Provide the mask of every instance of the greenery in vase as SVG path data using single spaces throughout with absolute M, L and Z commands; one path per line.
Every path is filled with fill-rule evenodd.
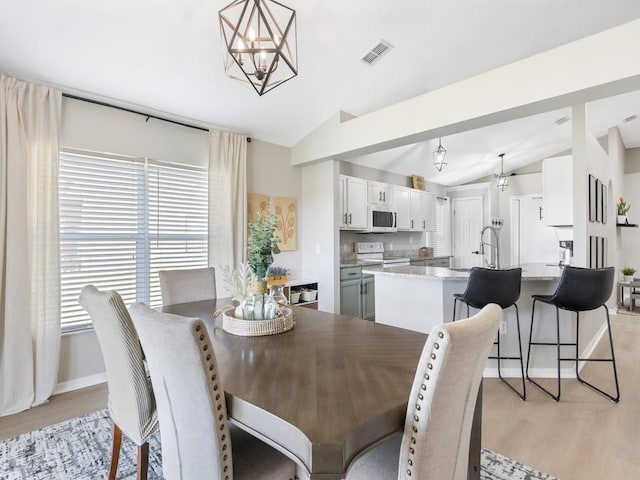
M 617 206 L 617 215 L 621 215 L 622 216 L 627 214 L 627 213 L 630 209 L 630 204 L 626 203 L 623 197 L 620 197 Z
M 275 234 L 276 222 L 270 208 L 266 212 L 258 211 L 256 220 L 249 223 L 248 250 L 248 263 L 256 278 L 261 279 L 265 278 L 269 267 L 273 261 L 273 254 L 281 253 L 278 246 L 280 240 Z
M 622 271 L 623 275 L 627 276 L 631 276 L 635 274 L 636 270 L 635 268 L 631 267 L 624 267 Z

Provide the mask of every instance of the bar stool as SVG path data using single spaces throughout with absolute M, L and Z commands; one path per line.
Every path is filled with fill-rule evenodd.
M 614 277 L 614 266 L 600 269 L 591 269 L 566 266 L 556 290 L 552 295 L 533 295 L 532 315 L 527 358 L 526 378 L 556 401 L 559 401 L 561 392 L 560 373 L 560 361 L 575 361 L 576 373 L 578 381 L 617 403 L 620 397 L 618 380 L 611 329 L 609 311 L 605 303 L 611 295 Z M 611 353 L 611 359 L 579 358 L 579 330 L 580 312 L 595 310 L 601 307 L 605 309 L 608 334 Z M 532 345 L 538 345 L 557 346 L 557 396 L 529 377 L 529 362 Z M 578 365 L 580 361 L 612 362 L 615 383 L 616 395 L 612 396 L 581 378 L 579 374 Z M 548 342 L 533 342 L 532 338 L 536 300 L 556 307 L 557 342 Z M 560 328 L 559 309 L 576 312 L 576 338 L 575 343 L 560 342 Z M 560 346 L 575 346 L 575 358 L 561 358 L 560 351 Z
M 522 400 L 526 400 L 526 389 L 520 327 L 519 312 L 516 303 L 520 296 L 522 268 L 515 268 L 502 270 L 473 267 L 470 272 L 466 290 L 463 294 L 454 294 L 453 321 L 456 321 L 456 308 L 457 300 L 467 304 L 467 316 L 469 316 L 469 306 L 479 310 L 491 303 L 499 305 L 503 310 L 512 306 L 515 307 L 518 342 L 519 356 L 502 356 L 501 351 L 500 334 L 497 335 L 497 339 L 494 343 L 497 347 L 497 355 L 487 357 L 498 360 L 498 376 L 501 381 L 518 395 Z M 519 360 L 522 380 L 522 392 L 518 391 L 513 385 L 502 377 L 501 370 L 501 360 Z

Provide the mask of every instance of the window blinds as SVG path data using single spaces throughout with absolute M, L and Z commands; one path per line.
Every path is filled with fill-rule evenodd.
M 157 270 L 164 269 L 195 268 L 207 266 L 207 216 L 208 204 L 207 173 L 206 168 L 167 163 L 153 160 L 64 150 L 60 156 L 59 191 L 60 213 L 61 283 L 61 316 L 64 331 L 81 329 L 90 326 L 89 317 L 77 302 L 81 287 L 90 283 L 101 289 L 118 290 L 127 305 L 140 300 L 152 306 L 162 305 Z
M 446 256 L 451 254 L 450 214 L 449 199 L 448 197 L 436 197 L 436 228 L 434 246 L 434 256 Z

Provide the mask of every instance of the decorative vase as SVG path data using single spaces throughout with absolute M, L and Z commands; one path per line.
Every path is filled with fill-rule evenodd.
M 634 278 L 634 276 L 632 275 L 623 275 L 623 281 L 626 282 L 632 282 Z
M 272 255 L 264 255 L 263 262 L 259 263 L 249 264 L 253 274 L 253 278 L 251 292 L 248 296 L 242 303 L 242 318 L 246 320 L 264 320 L 276 318 L 276 303 L 273 297 L 268 291 L 266 278 L 269 267 L 273 261 Z
M 269 286 L 269 292 L 272 297 L 277 304 L 282 305 L 288 305 L 288 300 L 284 293 L 284 284 L 273 284 Z
M 626 215 L 617 215 L 617 224 L 619 225 L 628 223 L 628 220 Z

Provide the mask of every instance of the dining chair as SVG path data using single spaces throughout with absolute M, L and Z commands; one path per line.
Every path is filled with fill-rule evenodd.
M 296 475 L 296 464 L 281 453 L 227 421 L 227 412 L 224 392 L 213 346 L 204 321 L 156 311 L 139 302 L 130 307 L 130 312 L 139 335 L 149 364 L 153 388 L 157 399 L 164 475 L 167 480 L 227 480 L 236 479 L 293 480 Z
M 182 270 L 159 270 L 159 277 L 163 305 L 169 305 L 213 299 L 216 298 L 216 290 L 215 269 L 212 267 Z
M 616 403 L 620 400 L 620 394 L 609 312 L 606 304 L 612 293 L 615 271 L 615 267 L 610 267 L 595 269 L 565 266 L 556 291 L 551 295 L 533 295 L 532 310 L 526 369 L 526 378 L 556 401 L 560 401 L 561 391 L 561 376 L 560 361 L 575 361 L 576 377 L 579 382 L 587 386 Z M 611 358 L 590 358 L 580 357 L 579 337 L 580 331 L 580 313 L 598 309 L 602 307 L 605 311 L 605 317 Z M 557 376 L 557 394 L 553 393 L 534 380 L 529 375 L 529 364 L 532 346 L 556 346 Z M 554 306 L 556 311 L 556 342 L 546 342 L 534 341 L 533 336 L 536 301 Z M 610 394 L 583 379 L 580 374 L 579 362 L 608 362 L 612 364 L 613 378 L 615 385 L 615 394 Z M 560 309 L 576 313 L 575 342 L 560 342 Z M 574 357 L 561 357 L 561 347 L 574 346 Z
M 497 304 L 489 304 L 472 317 L 452 323 L 436 326 L 430 333 L 419 360 L 413 384 L 410 392 L 403 434 L 382 442 L 356 460 L 347 473 L 347 480 L 399 479 L 404 480 L 430 479 L 447 480 L 467 480 L 471 430 L 477 395 L 484 368 L 502 317 L 502 309 Z
M 94 285 L 87 285 L 81 291 L 79 302 L 90 315 L 102 352 L 106 371 L 108 392 L 108 407 L 113 425 L 113 438 L 109 480 L 114 480 L 116 476 L 123 433 L 137 445 L 138 454 L 137 467 L 137 480 L 146 480 L 148 469 L 149 439 L 158 429 L 158 422 L 155 399 L 150 382 L 146 374 L 141 346 L 131 318 L 121 297 L 116 291 L 99 291 Z
M 519 396 L 522 400 L 526 400 L 526 390 L 519 311 L 516 303 L 520 297 L 521 287 L 522 268 L 496 269 L 474 267 L 470 269 L 466 290 L 461 294 L 454 294 L 453 321 L 456 321 L 456 305 L 458 301 L 467 304 L 467 318 L 469 314 L 469 307 L 480 309 L 490 303 L 498 304 L 503 310 L 511 307 L 515 308 L 515 315 L 518 351 L 518 355 L 505 356 L 501 348 L 501 336 L 499 332 L 494 343 L 497 347 L 496 355 L 488 357 L 497 361 L 498 378 L 509 388 Z M 502 360 L 519 360 L 521 379 L 521 392 L 502 376 Z

